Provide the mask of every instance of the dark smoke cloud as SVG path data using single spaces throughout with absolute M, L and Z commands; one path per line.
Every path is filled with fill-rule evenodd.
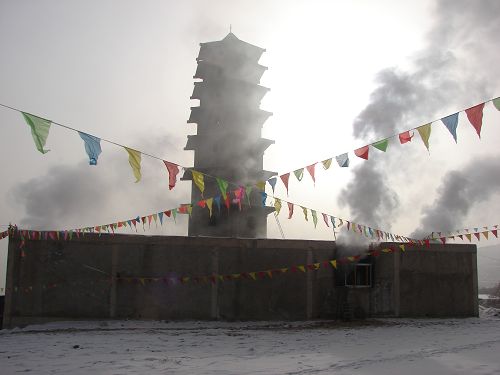
M 413 58 L 412 64 L 414 68 L 409 73 L 391 67 L 382 71 L 376 77 L 377 87 L 370 97 L 370 103 L 356 118 L 353 125 L 353 133 L 355 137 L 370 142 L 392 135 L 409 128 L 424 124 L 416 122 L 432 120 L 448 106 L 451 110 L 474 104 L 476 100 L 486 99 L 493 95 L 495 86 L 492 77 L 498 77 L 498 68 L 489 63 L 491 55 L 498 56 L 498 52 L 492 49 L 500 32 L 500 2 L 495 0 L 471 1 L 461 0 L 457 1 L 441 0 L 436 7 L 435 26 L 427 36 L 427 47 Z M 365 224 L 383 228 L 389 231 L 391 223 L 384 219 L 390 217 L 398 203 L 397 193 L 389 185 L 385 170 L 391 170 L 399 151 L 396 146 L 391 152 L 391 158 L 378 159 L 374 158 L 368 163 L 354 168 L 352 180 L 340 194 L 339 205 L 349 205 L 354 220 Z M 405 152 L 404 158 L 411 162 L 412 156 L 409 152 Z M 490 56 L 484 59 L 481 55 Z
M 463 170 L 457 170 L 448 172 L 443 178 L 442 183 L 438 190 L 438 196 L 431 205 L 424 207 L 420 226 L 411 236 L 414 238 L 421 238 L 427 235 L 432 231 L 442 231 L 444 232 L 456 230 L 464 225 L 463 220 L 475 204 L 486 201 L 499 192 L 500 184 L 500 157 L 496 157 L 484 158 L 471 161 Z

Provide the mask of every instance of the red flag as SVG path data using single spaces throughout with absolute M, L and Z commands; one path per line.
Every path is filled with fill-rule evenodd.
M 474 233 L 474 234 L 478 241 L 480 241 L 480 233 Z
M 179 172 L 179 166 L 175 164 L 165 161 L 164 162 L 169 174 L 169 190 L 172 190 L 175 186 L 177 179 L 177 175 Z
M 355 155 L 363 159 L 368 160 L 369 148 L 369 146 L 364 146 L 364 147 L 354 150 Z
M 291 219 L 293 214 L 294 207 L 293 203 L 287 202 L 287 203 L 289 210 L 289 214 L 288 219 Z
M 205 200 L 201 200 L 197 202 L 197 205 L 201 207 L 201 208 L 205 208 L 206 206 L 206 202 Z
M 285 174 L 280 176 L 280 177 L 286 188 L 287 192 L 287 197 L 288 195 L 288 185 L 290 174 L 291 173 L 287 173 Z
M 497 232 L 496 228 L 495 230 L 491 230 L 492 234 L 496 237 L 498 238 Z
M 470 122 L 475 129 L 479 137 L 481 132 L 483 114 L 483 110 L 485 103 L 480 103 L 482 104 L 477 105 L 466 110 L 465 111 L 468 118 Z
M 404 144 L 408 142 L 411 142 L 411 140 L 413 136 L 413 134 L 410 135 L 410 132 L 408 131 L 404 132 L 399 134 L 399 139 L 401 144 Z
M 164 211 L 164 214 L 168 217 L 172 216 L 171 215 L 171 210 L 166 210 L 168 211 Z
M 446 243 L 446 237 L 441 237 L 440 239 L 444 246 Z
M 306 167 L 307 170 L 311 176 L 314 183 L 315 183 L 315 167 L 316 163 L 313 164 Z

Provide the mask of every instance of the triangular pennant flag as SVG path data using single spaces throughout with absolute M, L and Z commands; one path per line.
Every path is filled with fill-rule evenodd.
M 136 183 L 140 181 L 141 179 L 141 154 L 139 151 L 124 147 L 124 149 L 128 152 L 129 156 L 129 163 L 132 168 L 134 175 L 136 179 Z
M 384 139 L 384 140 L 379 141 L 372 144 L 372 146 L 381 151 L 386 152 L 388 145 L 389 141 L 388 139 Z
M 169 174 L 169 190 L 172 190 L 175 186 L 177 180 L 177 176 L 179 172 L 179 166 L 173 163 L 163 160 Z
M 278 178 L 274 177 L 272 178 L 267 181 L 270 185 L 272 189 L 274 195 L 276 183 Z
M 328 228 L 329 226 L 328 219 L 328 215 L 324 213 L 322 213 L 323 218 L 325 223 Z
M 306 221 L 308 221 L 308 217 L 307 208 L 302 206 L 299 206 L 302 208 L 304 215 Z
M 84 143 L 85 150 L 89 158 L 89 165 L 97 165 L 97 161 L 99 156 L 102 152 L 100 144 L 100 138 L 82 132 L 78 132 L 80 136 Z
M 27 113 L 21 112 L 27 124 L 30 126 L 33 139 L 35 143 L 37 150 L 43 154 L 47 153 L 47 152 L 51 150 L 45 150 L 44 148 L 50 129 L 51 121 L 32 115 Z
M 418 131 L 423 142 L 427 149 L 428 151 L 429 149 L 429 140 L 431 132 L 431 123 L 425 125 L 423 125 L 417 128 L 417 132 Z
M 275 208 L 276 215 L 279 215 L 282 205 L 281 200 L 277 198 L 275 198 L 274 206 Z
M 256 184 L 257 188 L 262 191 L 265 191 L 265 186 L 266 182 L 264 181 L 258 181 Z
M 288 185 L 290 173 L 286 173 L 286 174 L 280 176 L 280 178 L 282 181 L 285 187 L 286 187 L 287 195 L 288 197 Z
M 294 171 L 294 175 L 295 175 L 298 181 L 301 181 L 303 177 L 303 172 L 304 172 L 303 168 L 299 169 L 298 169 Z
M 349 165 L 349 160 L 348 153 L 344 153 L 344 154 L 339 155 L 335 157 L 337 162 L 340 168 L 341 167 L 348 167 Z
M 293 215 L 294 207 L 293 203 L 289 202 L 287 202 L 287 203 L 289 210 L 289 214 L 288 219 L 291 219 Z
M 468 234 L 465 234 L 466 238 L 470 241 L 468 242 L 471 242 L 472 236 L 469 232 Z
M 313 164 L 306 167 L 306 168 L 310 175 L 312 179 L 314 184 L 315 184 L 315 167 L 316 163 Z
M 478 232 L 474 233 L 473 233 L 475 237 L 476 237 L 479 242 L 480 240 L 480 233 L 476 233 Z
M 405 252 L 405 245 L 404 244 L 400 244 L 399 246 L 402 252 Z
M 164 213 L 163 212 L 159 212 L 158 215 L 159 221 L 160 219 L 160 223 L 162 226 L 163 222 L 163 217 Z
M 322 163 L 324 169 L 327 170 L 330 168 L 332 162 L 332 158 L 328 158 L 330 159 L 323 160 Z
M 202 198 L 203 197 L 204 189 L 205 189 L 204 180 L 204 175 L 200 172 L 193 170 L 191 170 L 192 174 L 193 180 L 196 186 L 197 186 L 201 193 Z
M 500 96 L 499 98 L 493 99 L 492 102 L 496 109 L 500 111 Z
M 399 139 L 401 144 L 404 144 L 408 142 L 411 142 L 411 140 L 413 136 L 413 134 L 410 134 L 410 131 L 406 131 L 404 132 L 399 134 Z
M 262 191 L 261 193 L 260 191 L 262 203 L 262 206 L 265 206 L 266 204 L 267 195 L 266 193 Z
M 450 115 L 441 119 L 441 120 L 446 127 L 450 132 L 454 139 L 456 143 L 457 141 L 457 133 L 458 119 L 459 113 L 455 113 L 455 114 Z
M 335 260 L 331 260 L 330 263 L 332 266 L 332 267 L 336 269 L 337 267 L 337 261 Z
M 206 205 L 209 211 L 209 215 L 211 218 L 212 214 L 213 198 L 208 198 L 210 199 L 206 199 Z
M 470 122 L 475 129 L 480 139 L 481 128 L 482 126 L 483 113 L 483 110 L 485 103 L 482 103 L 475 106 L 465 110 L 467 116 Z
M 228 182 L 220 178 L 216 177 L 216 181 L 219 188 L 222 194 L 223 199 L 225 200 L 227 196 L 227 192 Z
M 497 229 L 493 230 L 491 230 L 492 234 L 497 238 L 498 238 Z
M 219 195 L 214 198 L 216 204 L 218 208 L 219 213 L 220 213 L 221 203 L 221 196 Z
M 482 233 L 484 237 L 488 240 L 488 231 L 483 231 Z
M 314 226 L 316 229 L 318 219 L 317 216 L 317 214 L 315 210 L 311 210 L 311 214 L 313 219 Z
M 365 146 L 354 150 L 355 155 L 363 159 L 368 160 L 369 148 L 369 146 Z
M 303 272 L 305 273 L 306 272 L 305 267 L 304 265 L 298 265 L 297 268 Z

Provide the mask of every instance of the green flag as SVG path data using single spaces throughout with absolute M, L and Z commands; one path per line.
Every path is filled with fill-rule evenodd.
M 379 141 L 372 144 L 372 146 L 376 148 L 381 151 L 386 152 L 388 145 L 388 139 L 384 139 L 384 140 Z
M 219 188 L 222 194 L 223 199 L 225 200 L 227 195 L 227 192 L 228 182 L 220 178 L 216 177 L 216 180 Z
M 500 97 L 498 98 L 492 100 L 492 101 L 497 110 L 499 110 L 500 112 Z
M 24 118 L 26 122 L 31 128 L 31 133 L 37 149 L 43 154 L 47 153 L 47 152 L 51 150 L 43 150 L 50 130 L 51 121 L 29 114 L 22 112 Z
M 429 151 L 429 140 L 431 132 L 431 123 L 428 123 L 430 124 L 423 125 L 417 128 L 417 130 L 419 133 L 424 144 Z

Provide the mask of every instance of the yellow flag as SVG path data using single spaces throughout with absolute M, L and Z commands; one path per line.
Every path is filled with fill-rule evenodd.
M 401 251 L 405 252 L 405 245 L 404 244 L 400 244 L 399 246 L 401 250 Z
M 281 200 L 277 198 L 275 198 L 274 207 L 275 207 L 276 215 L 279 215 L 282 205 Z
M 138 151 L 124 147 L 127 152 L 128 152 L 129 156 L 129 162 L 132 169 L 137 182 L 139 182 L 141 178 L 141 153 Z
M 487 240 L 488 238 L 488 231 L 483 231 L 482 233 Z
M 250 276 L 253 280 L 256 280 L 256 272 L 250 272 L 249 274 Z
M 330 262 L 332 266 L 336 269 L 337 267 L 337 261 L 335 260 L 331 260 Z
M 308 221 L 308 219 L 307 208 L 302 206 L 300 207 L 302 208 L 305 218 L 305 220 Z
M 204 178 L 203 174 L 194 170 L 191 170 L 193 179 L 194 182 L 199 189 L 201 193 L 201 194 L 203 198 L 204 187 L 205 189 L 204 182 Z
M 206 199 L 206 204 L 209 211 L 210 218 L 212 215 L 213 199 L 214 198 L 208 198 L 210 199 Z
M 257 188 L 262 191 L 266 190 L 265 189 L 266 182 L 264 181 L 260 181 L 256 183 Z
M 269 276 L 271 279 L 272 277 L 272 270 L 269 270 L 265 271 Z
M 469 241 L 470 243 L 471 241 L 472 235 L 470 234 L 465 234 L 465 235 Z
M 418 131 L 424 144 L 429 151 L 429 140 L 431 132 L 431 123 L 424 125 L 417 128 Z
M 297 268 L 303 272 L 306 272 L 304 265 L 298 265 Z

